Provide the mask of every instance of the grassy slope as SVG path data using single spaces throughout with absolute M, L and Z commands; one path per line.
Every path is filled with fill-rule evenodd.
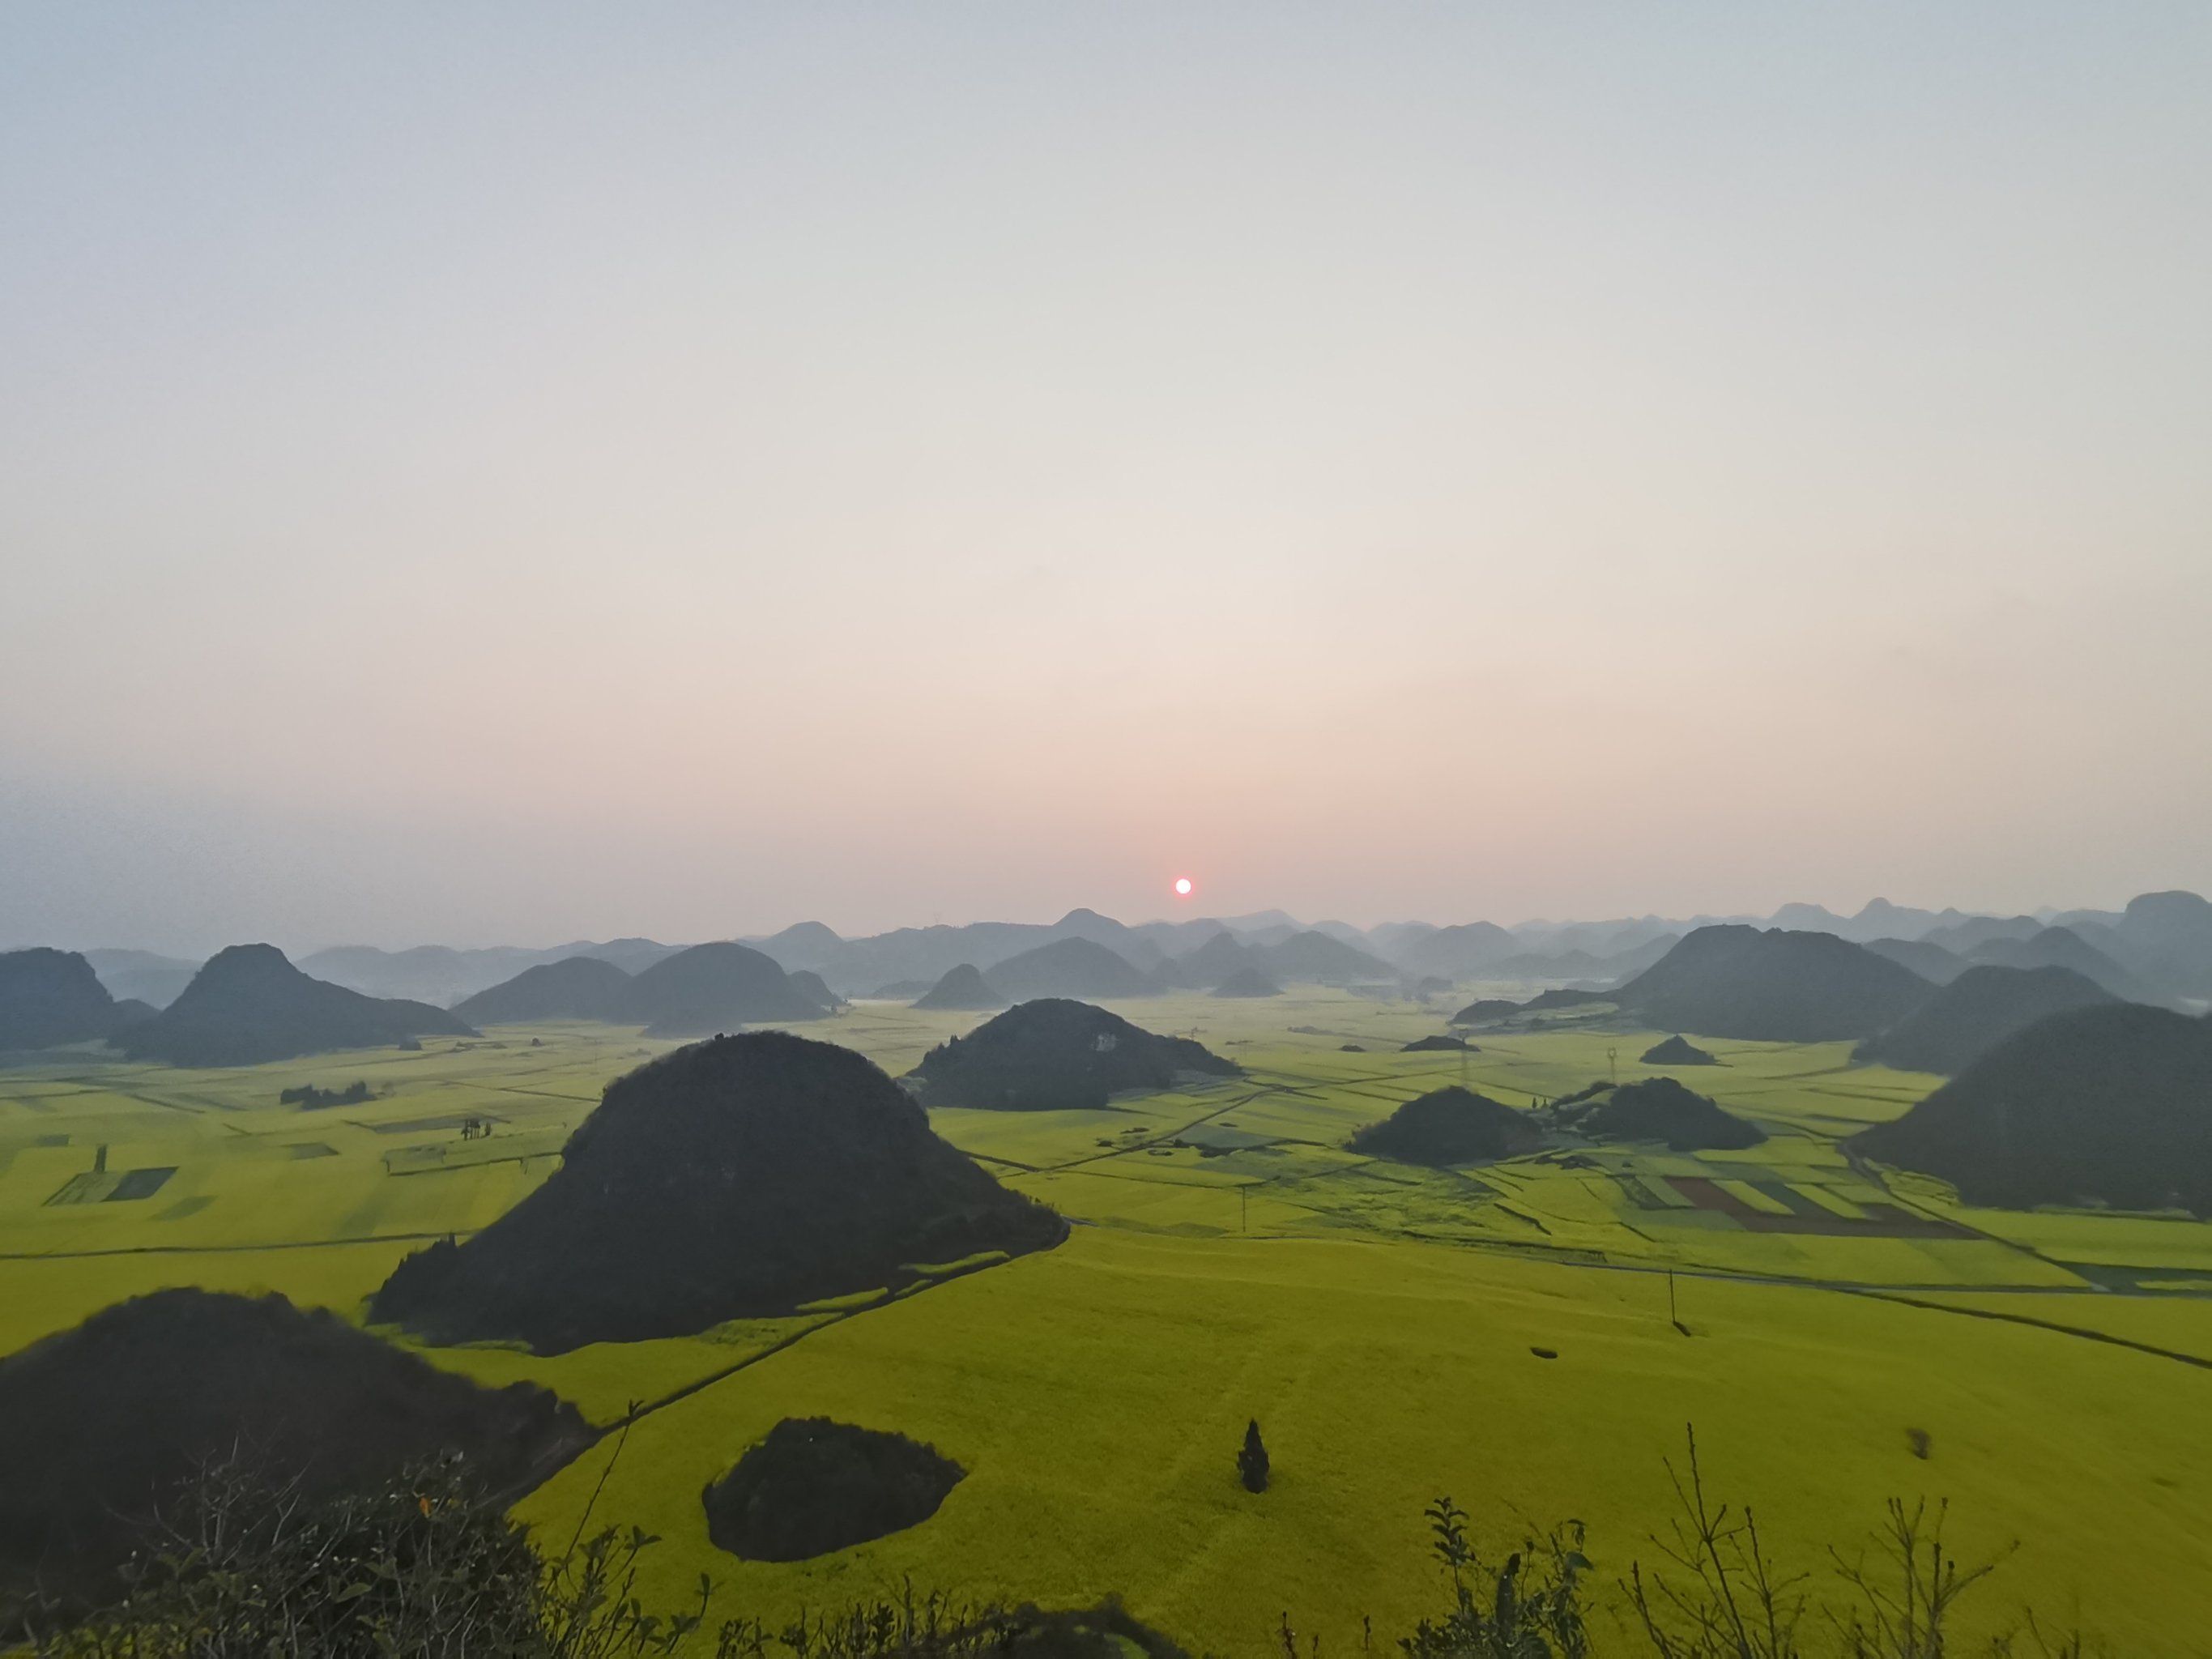
M 1636 1065 L 1652 1034 L 1589 1028 L 1481 1036 L 1474 1055 L 1397 1054 L 1449 1012 L 1300 990 L 1260 1006 L 1188 998 L 1123 1006 L 1141 1024 L 1197 1036 L 1249 1068 L 1249 1078 L 1077 1114 L 937 1113 L 939 1131 L 1086 1224 L 1066 1247 L 849 1316 L 749 1323 L 688 1340 L 588 1348 L 549 1360 L 497 1347 L 431 1353 L 487 1380 L 542 1379 L 601 1420 L 720 1376 L 637 1427 L 600 1512 L 664 1534 L 652 1570 L 672 1602 L 705 1570 L 767 1611 L 918 1581 L 1074 1599 L 1121 1587 L 1139 1613 L 1222 1651 L 1255 1650 L 1284 1610 L 1334 1644 L 1404 1620 L 1431 1594 L 1419 1508 L 1446 1487 L 1504 1540 L 1518 1512 L 1589 1520 L 1602 1568 L 1618 1570 L 1662 1514 L 1662 1457 L 1696 1419 L 1717 1473 L 1806 1564 L 1893 1492 L 1950 1496 L 1966 1553 L 2029 1540 L 1983 1599 L 1993 1614 L 2025 1595 L 2067 1617 L 2075 1586 L 2100 1586 L 2086 1617 L 2124 1646 L 2211 1622 L 2212 1372 L 2031 1325 L 1963 1316 L 1980 1307 L 2212 1355 L 2212 1294 L 2114 1297 L 2091 1283 L 2191 1287 L 2212 1264 L 2212 1226 L 2126 1218 L 1955 1211 L 1940 1188 L 1901 1180 L 1885 1195 L 1834 1151 L 1832 1138 L 1902 1111 L 1931 1080 L 1845 1066 L 1844 1048 L 1708 1043 L 1729 1064 L 1690 1079 L 1776 1137 L 1741 1155 L 1605 1150 L 1582 1169 L 1527 1162 L 1467 1172 L 1412 1171 L 1344 1153 L 1350 1130 L 1447 1080 L 1522 1105 Z M 664 1045 L 585 1024 L 495 1030 L 489 1039 L 211 1073 L 85 1063 L 0 1073 L 0 1352 L 161 1283 L 276 1290 L 349 1313 L 419 1237 L 482 1225 L 537 1182 L 605 1081 Z M 697 1492 L 778 1416 L 818 1411 L 933 1440 L 973 1471 L 935 1521 L 910 1533 L 799 1567 L 738 1564 L 707 1544 Z M 1714 1178 L 1765 1213 L 1794 1192 L 1839 1215 L 1893 1195 L 1981 1235 L 1936 1240 L 1757 1233 L 1668 1197 L 1665 1176 Z M 896 1072 L 978 1017 L 865 1006 L 810 1032 L 862 1048 Z M 137 1203 L 46 1204 L 106 1144 L 110 1170 L 176 1166 L 161 1191 Z M 1279 1482 L 1261 1499 L 1240 1492 L 1229 1466 L 1245 1417 L 1263 1420 Z M 359 1079 L 393 1092 L 365 1106 L 307 1113 L 276 1106 L 279 1088 Z M 531 1498 L 524 1513 L 569 1526 L 599 1469 L 588 1461 Z M 1945 1312 L 1813 1286 L 1827 1279 L 1896 1288 Z M 502 1120 L 481 1142 L 422 1122 L 471 1113 Z M 1666 1324 L 1664 1268 L 1673 1267 L 1689 1339 Z M 1906 1427 L 1934 1435 L 1931 1462 L 1909 1455 Z

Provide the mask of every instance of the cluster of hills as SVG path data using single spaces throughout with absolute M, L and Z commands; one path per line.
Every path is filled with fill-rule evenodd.
M 2142 894 L 2120 911 L 2078 910 L 2002 917 L 1900 907 L 1878 898 L 1848 917 L 1806 903 L 1786 905 L 1769 917 L 1644 917 L 1580 923 L 1387 923 L 1366 930 L 1334 920 L 1307 925 L 1281 912 L 1129 925 L 1083 908 L 1049 924 L 986 922 L 906 929 L 850 939 L 813 921 L 738 942 L 771 957 L 787 975 L 813 975 L 833 996 L 915 998 L 963 964 L 983 973 L 1008 1001 L 1036 994 L 1138 995 L 1146 988 L 1211 990 L 1247 971 L 1274 983 L 1412 985 L 1481 980 L 1606 988 L 1634 980 L 1698 930 L 1724 923 L 1829 936 L 1865 947 L 1931 981 L 1942 984 L 1973 966 L 2068 967 L 2124 1000 L 2212 1001 L 2212 905 L 2191 892 Z M 585 958 L 636 977 L 685 947 L 633 937 L 541 949 L 337 946 L 301 957 L 307 975 L 368 995 L 454 1007 L 532 969 Z M 162 1007 L 183 992 L 199 964 L 140 950 L 99 950 L 83 953 L 112 997 Z M 1134 975 L 1121 975 L 1093 952 L 1036 953 L 1073 939 L 1099 947 Z
M 577 957 L 536 966 L 449 1009 L 407 999 L 375 997 L 316 978 L 265 943 L 230 946 L 207 961 L 166 1008 L 114 1000 L 84 956 L 42 948 L 0 955 L 0 1051 L 51 1048 L 101 1039 L 130 1058 L 191 1066 L 243 1066 L 340 1049 L 392 1045 L 435 1035 L 474 1036 L 477 1024 L 552 1019 L 593 1019 L 642 1025 L 653 1036 L 690 1037 L 751 1022 L 787 1023 L 823 1018 L 841 1000 L 813 975 L 785 973 L 771 958 L 744 945 L 726 942 L 696 946 L 660 957 L 634 975 L 603 958 Z

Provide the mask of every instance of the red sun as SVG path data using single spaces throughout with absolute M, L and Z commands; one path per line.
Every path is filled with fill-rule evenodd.
M 1176 878 L 1173 885 L 1176 894 L 1180 897 L 1188 897 L 1194 890 L 1194 883 L 1187 877 Z

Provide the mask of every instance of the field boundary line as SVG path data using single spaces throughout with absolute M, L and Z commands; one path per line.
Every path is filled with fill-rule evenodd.
M 206 1245 L 170 1244 L 36 1252 L 0 1252 L 0 1261 L 33 1261 L 146 1255 L 186 1255 L 264 1252 L 360 1246 L 370 1244 L 459 1239 L 472 1236 L 478 1229 L 450 1230 L 295 1242 Z
M 1875 1289 L 1859 1289 L 1846 1293 L 1924 1310 L 2019 1325 L 2125 1348 L 2148 1355 L 2166 1358 L 2205 1370 L 2212 1370 L 2212 1358 L 2186 1353 L 2109 1333 L 2063 1324 L 2021 1314 L 1929 1301 Z M 1970 1293 L 1972 1287 L 1962 1287 L 1962 1293 Z

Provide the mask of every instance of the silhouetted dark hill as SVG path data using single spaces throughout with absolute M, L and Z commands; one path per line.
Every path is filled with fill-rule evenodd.
M 791 984 L 781 968 L 765 954 L 738 943 L 725 941 L 696 945 L 660 960 L 635 976 L 623 1002 L 623 1018 L 645 1025 L 652 1036 L 688 1036 L 726 1031 L 749 1022 L 791 1022 L 821 1018 L 824 1010 Z
M 1440 1034 L 1423 1036 L 1403 1044 L 1401 1052 L 1413 1053 L 1439 1051 L 1479 1051 L 1463 1038 L 1455 1035 Z
M 917 1008 L 931 1010 L 997 1010 L 1007 1006 L 1007 999 L 998 993 L 972 963 L 955 966 L 912 1005 Z
M 109 1036 L 118 1025 L 115 1001 L 88 962 L 80 954 L 39 947 L 0 954 L 0 1050 L 33 1049 L 88 1041 Z
M 806 921 L 794 925 L 765 939 L 747 941 L 774 959 L 789 973 L 809 969 L 818 972 L 838 960 L 847 943 L 837 933 L 818 921 Z
M 1516 1016 L 1522 1012 L 1521 1004 L 1508 999 L 1492 998 L 1479 1000 L 1464 1006 L 1451 1017 L 1448 1023 L 1455 1026 L 1480 1024 Z
M 465 999 L 452 1011 L 459 1017 L 478 1025 L 567 1019 L 619 1020 L 632 984 L 631 976 L 614 964 L 595 957 L 576 957 L 530 968 L 512 979 Z
M 1606 957 L 1602 962 L 1603 972 L 1617 982 L 1630 978 L 1661 960 L 1679 942 L 1682 935 L 1668 931 Z
M 643 937 L 632 936 L 604 942 L 578 941 L 560 948 L 552 954 L 556 959 L 572 955 L 590 956 L 612 963 L 635 977 L 648 968 L 678 953 L 684 947 L 668 945 Z
M 1948 984 L 1970 965 L 1966 958 L 1929 941 L 1882 938 L 1868 942 L 1864 949 L 1895 963 L 1937 986 Z
M 1178 982 L 1207 989 L 1237 973 L 1255 966 L 1253 952 L 1225 930 L 1209 938 L 1195 950 L 1178 959 L 1175 964 Z
M 1612 994 L 1615 1001 L 1662 1029 L 1741 1039 L 1805 1042 L 1868 1036 L 1903 1018 L 1933 993 L 1929 983 L 1893 962 L 1830 934 L 1762 930 L 1743 925 L 1717 925 L 1692 932 L 1661 961 Z
M 593 1437 L 574 1408 L 526 1382 L 493 1391 L 378 1340 L 325 1310 L 302 1311 L 276 1295 L 254 1298 L 177 1288 L 126 1301 L 0 1361 L 0 1627 L 20 1629 L 15 1616 L 34 1584 L 79 1607 L 114 1593 L 119 1568 L 154 1512 L 202 1462 L 240 1452 L 279 1484 L 295 1476 L 306 1499 L 396 1479 L 410 1466 L 459 1453 L 467 1476 L 489 1495 L 513 1498 L 538 1484 Z
M 791 988 L 827 1013 L 834 1013 L 847 1005 L 844 999 L 829 987 L 819 975 L 811 970 L 802 969 L 789 971 L 786 977 Z
M 1536 1126 L 1519 1111 L 1455 1085 L 1425 1094 L 1401 1105 L 1387 1119 L 1358 1130 L 1347 1143 L 1351 1150 L 1371 1156 L 1435 1167 L 1512 1157 L 1540 1149 L 1543 1139 Z
M 1755 1126 L 1729 1113 L 1709 1097 L 1698 1095 L 1674 1079 L 1662 1077 L 1629 1083 L 1599 1093 L 1584 1104 L 1561 1110 L 1559 1120 L 1589 1138 L 1627 1141 L 1662 1140 L 1674 1151 L 1744 1148 L 1761 1143 L 1766 1136 Z
M 1860 1044 L 1853 1059 L 1906 1070 L 1949 1074 L 1958 1072 L 2008 1037 L 2044 1017 L 2071 1009 L 2109 1004 L 2115 1000 L 2096 983 L 2063 966 L 2022 969 L 1978 965 L 1968 969 L 1890 1029 Z
M 2094 1202 L 2130 1209 L 2184 1208 L 2200 1217 L 2212 1213 L 2212 1022 L 2142 1005 L 2113 1003 L 2047 1016 L 2004 1040 L 1901 1117 L 1862 1132 L 1848 1144 L 1865 1156 L 1951 1181 L 1967 1202 L 2010 1206 Z
M 1154 986 L 1139 969 L 1112 949 L 1082 937 L 1067 937 L 1012 957 L 989 969 L 988 981 L 1007 999 L 1017 1003 L 1036 998 L 1129 998 L 1152 994 Z
M 1972 916 L 1923 934 L 1923 940 L 1964 957 L 1990 940 L 2007 938 L 2025 939 L 2041 930 L 2043 924 L 2030 915 L 2017 915 L 2013 917 Z
M 2154 1000 L 2155 995 L 2114 958 L 2086 942 L 2078 933 L 2065 927 L 2050 927 L 2024 939 L 1997 939 L 1986 942 L 1972 952 L 1972 960 L 1978 963 L 2022 969 L 2062 967 L 2086 978 L 2113 997 L 2129 1000 Z
M 561 1168 L 518 1206 L 464 1243 L 442 1242 L 402 1261 L 373 1301 L 373 1312 L 443 1342 L 519 1338 L 541 1351 L 694 1333 L 734 1318 L 788 1314 L 802 1304 L 912 1282 L 916 1264 L 945 1264 L 991 1250 L 1016 1254 L 1053 1246 L 1066 1237 L 1066 1224 L 1053 1212 L 1006 1188 L 931 1131 L 922 1109 L 872 1064 L 854 1052 L 781 1031 L 720 1037 L 677 1050 L 617 1079 L 565 1146 Z
M 1640 1056 L 1641 1063 L 1659 1066 L 1711 1066 L 1721 1064 L 1711 1054 L 1688 1042 L 1680 1035 L 1674 1035 L 1653 1046 Z
M 1019 1004 L 963 1037 L 956 1037 L 930 1051 L 908 1080 L 927 1104 L 1017 1110 L 1101 1107 L 1114 1092 L 1133 1089 L 1160 1090 L 1171 1086 L 1178 1073 L 1194 1072 L 1218 1076 L 1241 1075 L 1241 1068 L 1188 1039 L 1157 1036 L 1103 1009 L 1070 1000 L 1042 999 Z
M 2201 999 L 2212 998 L 2212 904 L 2191 891 L 2173 890 L 2141 895 L 2130 901 L 2112 930 L 2125 954 L 2124 964 L 2165 994 Z
M 185 1066 L 237 1066 L 331 1050 L 387 1045 L 422 1035 L 475 1035 L 471 1025 L 453 1012 L 416 1002 L 373 998 L 305 975 L 273 946 L 259 944 L 229 946 L 208 961 L 179 999 L 153 1018 L 116 1032 L 112 1043 L 132 1058 L 159 1060 Z
M 1559 988 L 1542 992 L 1519 1006 L 1522 1012 L 1539 1012 L 1618 1002 L 1617 994 L 1570 988 Z
M 1281 994 L 1279 987 L 1257 967 L 1248 967 L 1229 975 L 1210 992 L 1212 996 L 1227 999 L 1255 999 L 1273 997 Z
M 897 981 L 875 988 L 869 995 L 872 1000 L 909 1002 L 928 993 L 933 988 L 933 982 L 928 981 Z

